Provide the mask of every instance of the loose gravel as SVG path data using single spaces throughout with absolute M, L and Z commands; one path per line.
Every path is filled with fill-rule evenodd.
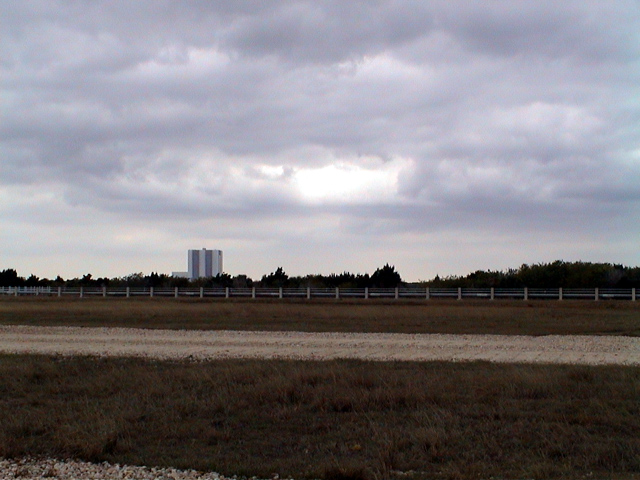
M 419 361 L 467 361 L 478 360 L 513 363 L 543 363 L 640 365 L 640 338 L 617 336 L 535 336 L 418 334 L 339 333 L 221 331 L 163 330 L 113 328 L 0 326 L 0 352 L 75 355 L 116 356 L 132 356 L 165 359 L 193 359 L 200 360 L 224 358 L 302 359 L 323 360 L 344 358 L 378 361 L 398 360 Z
M 0 475 L 3 480 L 17 479 L 26 480 L 237 480 L 237 477 L 225 477 L 213 472 L 205 473 L 192 470 L 181 470 L 170 468 L 156 468 L 132 466 L 124 466 L 106 463 L 95 464 L 78 461 L 61 461 L 50 459 L 23 458 L 18 460 L 0 460 Z

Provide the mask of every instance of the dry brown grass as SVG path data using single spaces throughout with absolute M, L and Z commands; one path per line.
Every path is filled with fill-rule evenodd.
M 22 298 L 0 297 L 0 324 L 134 327 L 179 329 L 278 330 L 353 332 L 371 332 L 533 335 L 556 334 L 617 335 L 640 336 L 640 302 L 618 301 L 487 301 L 454 300 L 406 301 L 292 300 L 279 301 L 259 300 L 200 300 L 145 298 L 117 299 Z
M 275 361 L 154 362 L 137 359 L 98 359 L 0 355 L 0 456 L 47 455 L 134 464 L 174 466 L 269 478 L 273 472 L 296 478 L 324 478 L 330 480 L 400 478 L 437 479 L 506 478 L 632 478 L 640 473 L 640 368 L 503 365 L 483 363 L 373 363 L 354 361 L 309 362 Z

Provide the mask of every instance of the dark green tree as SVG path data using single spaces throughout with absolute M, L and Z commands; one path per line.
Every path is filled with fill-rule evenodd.
M 246 275 L 243 274 L 233 277 L 232 282 L 232 287 L 235 288 L 251 288 L 253 285 L 253 280 L 249 277 Z
M 282 267 L 278 267 L 275 272 L 273 272 L 268 275 L 263 275 L 263 276 L 260 282 L 261 286 L 266 287 L 282 287 L 286 286 L 289 277 L 285 272 Z
M 25 286 L 32 287 L 36 287 L 41 286 L 41 282 L 39 278 L 33 274 L 32 274 L 26 279 L 25 284 Z
M 209 279 L 209 286 L 214 287 L 233 287 L 233 281 L 231 275 L 227 273 L 220 273 L 215 276 Z
M 370 280 L 371 286 L 375 287 L 384 288 L 392 288 L 400 286 L 402 284 L 402 280 L 400 274 L 395 270 L 395 266 L 390 266 L 389 264 L 385 264 L 382 268 L 378 268 L 373 274 Z
M 15 269 L 6 269 L 0 272 L 0 286 L 5 287 L 9 287 L 24 286 L 26 280 L 22 277 L 19 277 Z

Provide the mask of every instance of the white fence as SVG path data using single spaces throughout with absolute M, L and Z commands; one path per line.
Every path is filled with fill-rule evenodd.
M 485 299 L 491 300 L 504 299 L 535 300 L 540 299 L 569 300 L 625 300 L 636 301 L 636 288 L 613 289 L 514 288 L 510 289 L 492 288 L 420 288 L 416 287 L 396 288 L 244 288 L 139 288 L 123 287 L 119 288 L 59 287 L 0 287 L 0 295 L 18 296 L 97 297 L 162 297 L 213 298 L 274 298 L 278 299 L 293 298 L 310 299 L 314 298 L 357 299 Z

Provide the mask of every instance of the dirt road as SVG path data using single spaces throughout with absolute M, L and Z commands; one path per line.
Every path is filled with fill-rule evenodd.
M 377 334 L 224 331 L 157 330 L 102 328 L 0 326 L 0 352 L 57 354 L 70 355 L 81 354 L 103 356 L 135 356 L 170 359 L 188 358 L 201 359 L 226 358 L 277 358 L 322 360 L 340 358 L 354 358 L 370 360 L 445 360 L 456 361 L 485 360 L 495 362 L 601 364 L 640 365 L 640 338 L 613 336 L 538 336 L 462 335 Z

